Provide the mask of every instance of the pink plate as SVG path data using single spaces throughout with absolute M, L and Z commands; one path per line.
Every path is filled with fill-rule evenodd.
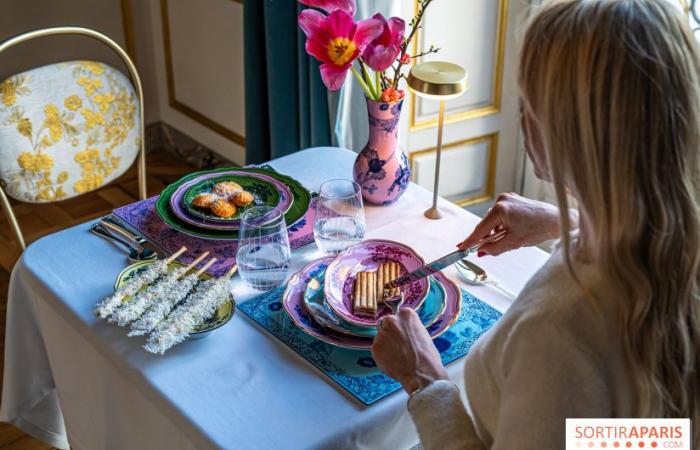
M 308 283 L 311 279 L 317 277 L 322 271 L 322 267 L 329 263 L 329 258 L 322 258 L 308 264 L 290 278 L 282 300 L 283 306 L 293 322 L 307 334 L 329 344 L 340 347 L 366 350 L 371 347 L 373 339 L 344 334 L 323 327 L 316 323 L 304 308 L 304 295 Z M 461 292 L 457 285 L 440 272 L 432 276 L 444 287 L 446 295 L 446 306 L 444 311 L 435 323 L 428 327 L 428 332 L 432 338 L 438 337 L 454 324 L 458 320 L 461 309 Z
M 375 317 L 364 317 L 353 314 L 353 295 L 355 278 L 358 272 L 372 270 L 376 270 L 380 264 L 389 261 L 399 262 L 403 275 L 425 265 L 424 260 L 412 249 L 406 245 L 395 241 L 374 239 L 364 241 L 349 247 L 338 255 L 327 269 L 324 284 L 324 292 L 328 305 L 339 316 L 348 322 L 358 326 L 371 327 L 376 327 L 378 319 L 383 316 L 392 313 L 388 307 L 380 307 Z M 405 298 L 403 307 L 418 309 L 422 304 L 428 294 L 429 286 L 428 277 L 402 287 Z

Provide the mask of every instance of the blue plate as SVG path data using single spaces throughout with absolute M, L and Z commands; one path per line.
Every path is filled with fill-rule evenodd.
M 311 316 L 319 323 L 338 332 L 359 337 L 374 338 L 377 333 L 377 328 L 360 327 L 347 322 L 338 316 L 327 304 L 325 300 L 323 287 L 326 265 L 322 263 L 317 277 L 308 283 L 304 295 L 304 306 Z M 446 309 L 446 292 L 439 282 L 431 276 L 429 290 L 426 299 L 417 312 L 423 324 L 426 328 L 434 324 Z

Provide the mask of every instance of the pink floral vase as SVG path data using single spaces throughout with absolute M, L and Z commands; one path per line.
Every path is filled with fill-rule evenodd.
M 410 180 L 410 170 L 407 158 L 403 151 L 399 148 L 397 138 L 399 122 L 403 99 L 389 103 L 367 99 L 369 123 L 369 141 L 362 151 L 358 155 L 354 164 L 353 180 L 361 186 L 363 197 L 367 202 L 378 205 L 388 205 L 399 199 L 406 189 Z

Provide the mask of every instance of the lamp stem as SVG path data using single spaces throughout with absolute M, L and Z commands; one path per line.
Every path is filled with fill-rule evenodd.
M 439 181 L 443 132 L 445 103 L 442 99 L 439 104 L 438 133 L 438 137 L 436 155 L 436 161 L 434 181 L 433 199 L 433 203 L 431 208 L 425 211 L 424 215 L 430 219 L 439 219 L 443 216 L 437 208 L 438 197 Z

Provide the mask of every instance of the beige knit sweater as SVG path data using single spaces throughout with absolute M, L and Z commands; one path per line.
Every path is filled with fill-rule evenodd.
M 564 449 L 565 419 L 581 417 L 630 417 L 633 394 L 627 367 L 623 360 L 612 312 L 614 301 L 614 289 L 604 283 L 593 265 L 575 264 L 574 268 L 581 282 L 591 290 L 602 304 L 598 310 L 567 272 L 562 250 L 556 250 L 547 262 L 526 285 L 515 302 L 494 327 L 477 341 L 466 359 L 465 367 L 466 401 L 462 399 L 456 386 L 449 382 L 435 382 L 413 396 L 408 406 L 425 450 L 454 449 L 533 450 Z

